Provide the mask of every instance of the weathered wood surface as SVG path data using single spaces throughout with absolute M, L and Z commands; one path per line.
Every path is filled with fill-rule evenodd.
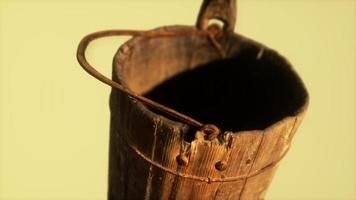
M 191 133 L 192 128 L 184 124 L 167 118 L 154 112 L 139 102 L 113 89 L 110 100 L 111 116 L 110 158 L 109 177 L 109 199 L 244 199 L 248 200 L 263 199 L 278 165 L 274 165 L 288 149 L 296 130 L 304 115 L 307 105 L 307 98 L 304 104 L 294 116 L 287 116 L 283 119 L 263 130 L 233 132 L 224 132 L 223 141 L 214 140 L 210 141 L 206 140 L 198 134 L 193 141 L 185 141 L 186 135 Z M 135 37 L 121 47 L 115 57 L 113 65 L 113 79 L 137 93 L 143 94 L 165 80 L 181 72 L 189 70 L 199 65 L 219 59 L 219 55 L 214 49 L 208 39 L 199 37 L 171 38 L 151 38 Z M 262 49 L 273 51 L 262 45 L 236 34 L 230 34 L 227 44 L 224 48 L 229 57 L 239 54 L 246 46 L 256 48 L 256 58 Z M 185 154 L 189 160 L 187 165 L 180 165 L 176 159 L 179 154 Z M 189 30 L 195 27 L 174 26 L 161 28 L 171 30 Z M 232 177 L 242 177 L 236 181 L 214 182 L 215 179 L 231 178 Z M 221 171 L 214 166 L 221 161 L 226 162 L 226 169 Z M 260 169 L 264 169 L 261 173 L 257 173 Z

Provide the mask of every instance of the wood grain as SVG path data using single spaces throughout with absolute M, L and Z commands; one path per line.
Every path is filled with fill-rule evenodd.
M 202 134 L 187 125 L 173 120 L 152 110 L 141 103 L 113 89 L 110 97 L 111 124 L 109 182 L 109 199 L 245 199 L 263 199 L 278 165 L 268 166 L 279 159 L 289 148 L 293 137 L 304 115 L 307 105 L 307 96 L 306 103 L 292 116 L 287 116 L 263 130 L 256 130 L 233 132 L 226 131 L 221 138 L 210 141 L 206 140 Z M 155 86 L 177 74 L 194 68 L 199 65 L 219 59 L 219 55 L 210 44 L 207 38 L 192 37 L 178 38 L 153 38 L 135 37 L 122 46 L 115 57 L 113 65 L 113 80 L 117 81 L 133 91 L 143 94 Z M 228 56 L 232 57 L 244 51 L 246 47 L 256 49 L 256 56 L 261 48 L 272 51 L 258 43 L 237 34 L 231 34 L 225 47 Z M 188 166 L 180 165 L 175 158 L 181 154 L 187 155 Z M 165 30 L 189 30 L 195 27 L 183 26 L 161 27 Z M 227 165 L 225 170 L 218 170 L 215 166 L 219 161 L 224 161 Z M 233 181 L 213 181 L 232 177 L 242 177 Z M 191 141 L 187 141 L 187 135 L 194 133 L 196 137 Z M 185 175 L 183 176 L 171 173 L 166 169 Z M 151 164 L 150 162 L 157 163 L 159 167 Z M 203 181 L 207 179 L 211 181 Z

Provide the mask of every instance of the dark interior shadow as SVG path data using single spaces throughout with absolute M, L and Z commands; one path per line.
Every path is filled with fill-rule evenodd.
M 289 64 L 274 52 L 270 51 L 266 51 L 261 59 L 256 59 L 256 51 L 245 51 L 234 58 L 216 61 L 179 74 L 163 82 L 145 94 L 146 97 L 172 108 L 204 123 L 214 124 L 226 131 L 259 130 L 264 129 L 276 122 L 287 116 L 293 116 L 304 104 L 306 100 L 306 91 L 303 84 L 294 71 L 290 69 Z

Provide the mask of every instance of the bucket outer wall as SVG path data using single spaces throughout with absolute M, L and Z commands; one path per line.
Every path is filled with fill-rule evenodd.
M 109 199 L 189 199 L 193 200 L 204 199 L 244 199 L 248 200 L 263 199 L 278 166 L 277 162 L 289 149 L 293 136 L 302 120 L 308 104 L 307 101 L 294 116 L 288 116 L 263 130 L 256 130 L 233 133 L 225 132 L 223 142 L 216 140 L 208 141 L 203 138 L 197 138 L 189 143 L 184 140 L 185 135 L 189 133 L 188 125 L 177 122 L 155 113 L 141 103 L 118 91 L 113 88 L 110 99 L 111 120 L 110 135 L 109 182 Z M 218 59 L 219 56 L 206 39 L 190 37 L 184 38 L 151 38 L 135 37 L 123 45 L 115 56 L 113 66 L 113 80 L 118 82 L 132 90 L 141 94 L 147 91 L 158 83 L 176 74 L 202 64 Z M 231 34 L 225 47 L 228 56 L 236 55 L 247 46 L 256 48 L 256 55 L 260 48 L 267 48 L 260 44 L 236 34 Z M 178 164 L 176 157 L 184 152 L 188 158 L 188 163 L 186 166 Z M 180 26 L 173 26 L 160 28 L 171 30 L 185 30 L 194 29 L 194 27 Z M 222 161 L 226 163 L 226 169 L 222 171 L 217 170 L 216 164 Z M 212 180 L 236 177 L 235 181 L 215 182 Z M 145 82 L 140 82 L 142 76 L 146 76 Z

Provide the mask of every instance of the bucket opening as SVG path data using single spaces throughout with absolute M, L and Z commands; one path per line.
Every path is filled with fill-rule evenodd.
M 264 50 L 263 55 L 258 54 L 256 58 L 256 50 L 250 51 L 246 50 L 231 58 L 227 59 L 214 61 L 180 73 L 160 83 L 143 95 L 162 104 L 170 107 L 193 118 L 205 123 L 215 124 L 223 130 L 228 131 L 262 130 L 282 119 L 288 116 L 295 116 L 301 108 L 306 103 L 307 93 L 305 88 L 302 82 L 296 73 L 292 69 L 287 61 L 272 50 Z

